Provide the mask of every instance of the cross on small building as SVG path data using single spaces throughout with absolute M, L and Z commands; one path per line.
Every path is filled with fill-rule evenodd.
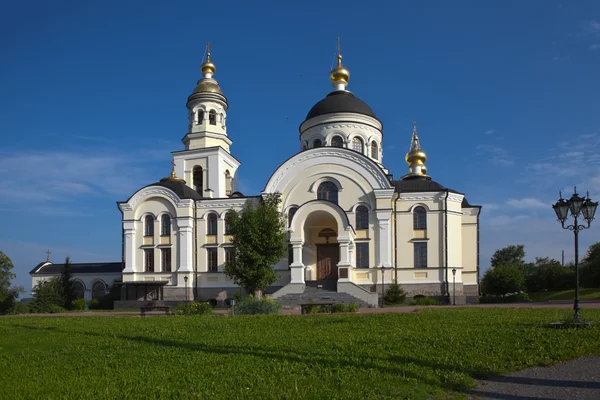
M 47 257 L 46 261 L 49 262 L 50 260 L 50 256 L 51 252 L 49 249 L 46 251 Z

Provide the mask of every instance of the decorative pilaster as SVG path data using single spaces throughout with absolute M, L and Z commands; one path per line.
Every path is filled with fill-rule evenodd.
M 338 282 L 350 282 L 350 267 L 351 269 L 350 246 L 351 244 L 349 239 L 344 240 L 338 237 L 339 248 L 340 254 L 340 260 L 337 265 L 338 271 Z
M 378 241 L 377 239 L 379 260 L 377 260 L 378 266 L 377 264 L 378 269 L 382 266 L 386 267 L 391 267 L 392 251 L 392 234 L 390 225 L 391 217 L 391 210 L 377 210 L 376 212 L 378 229 L 377 230 Z
M 193 220 L 189 217 L 185 217 L 176 219 L 178 230 L 177 234 L 178 238 L 177 240 L 178 256 L 179 254 L 178 260 L 179 262 L 177 268 L 177 272 L 191 272 L 193 269 L 193 250 L 194 246 L 193 241 Z
M 125 236 L 125 269 L 122 271 L 125 273 L 131 273 L 135 272 L 136 248 L 135 221 L 124 221 L 123 225 Z
M 292 241 L 291 243 L 293 247 L 293 262 L 290 266 L 291 270 L 291 279 L 290 283 L 295 284 L 304 284 L 305 280 L 304 271 L 305 267 L 302 261 L 303 241 Z

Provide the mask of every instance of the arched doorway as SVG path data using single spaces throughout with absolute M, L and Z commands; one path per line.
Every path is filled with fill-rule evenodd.
M 304 259 L 309 271 L 306 275 L 306 281 L 337 281 L 338 276 L 337 265 L 340 259 L 339 246 L 337 239 L 338 233 L 338 225 L 336 220 L 332 214 L 324 210 L 317 210 L 309 214 L 304 222 L 304 232 L 305 242 L 304 251 L 305 255 Z
M 337 265 L 339 261 L 339 244 L 337 244 L 337 234 L 335 230 L 331 228 L 324 228 L 319 232 L 318 237 L 320 239 L 325 238 L 325 243 L 320 243 L 322 240 L 315 244 L 317 249 L 316 270 L 316 280 L 337 280 L 338 276 L 337 269 Z

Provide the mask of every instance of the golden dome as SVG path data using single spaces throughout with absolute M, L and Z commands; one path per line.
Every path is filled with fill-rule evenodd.
M 205 78 L 200 80 L 197 85 L 193 92 L 196 93 L 215 93 L 222 94 L 222 92 L 218 84 L 214 80 L 210 79 L 210 80 Z
M 338 62 L 336 67 L 330 72 L 330 79 L 333 85 L 340 82 L 340 81 L 347 85 L 350 77 L 350 73 L 342 64 L 342 57 L 339 53 L 337 57 Z
M 210 43 L 207 43 L 206 53 L 207 57 L 207 60 L 202 64 L 200 68 L 203 75 L 209 74 L 213 75 L 214 74 L 216 70 L 216 66 L 211 62 L 211 52 Z
M 424 164 L 426 161 L 427 157 L 425 152 L 419 148 L 412 148 L 406 155 L 405 159 L 407 163 L 411 164 L 413 163 Z

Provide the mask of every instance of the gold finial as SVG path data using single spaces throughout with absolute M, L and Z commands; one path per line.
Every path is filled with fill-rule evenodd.
M 333 87 L 339 90 L 344 90 L 348 83 L 350 75 L 349 71 L 342 65 L 342 57 L 341 52 L 340 37 L 338 37 L 337 48 L 337 64 L 335 68 L 330 72 L 330 79 L 332 83 Z
M 427 157 L 425 152 L 421 149 L 415 120 L 413 124 L 413 131 L 411 141 L 411 146 L 409 151 L 406 155 L 405 159 L 409 166 L 409 174 L 402 178 L 413 177 L 422 177 L 430 179 L 427 175 L 427 169 L 425 165 Z
M 207 42 L 206 49 L 206 60 L 201 66 L 201 70 L 204 76 L 208 78 L 212 77 L 216 70 L 216 66 L 211 62 L 211 47 L 209 42 Z M 205 76 L 208 75 L 210 76 Z
M 175 163 L 173 159 L 171 162 L 172 168 L 171 175 L 167 178 L 165 178 L 161 179 L 161 182 L 166 181 L 172 181 L 181 182 L 185 183 L 185 180 L 182 179 L 177 177 L 175 171 Z

